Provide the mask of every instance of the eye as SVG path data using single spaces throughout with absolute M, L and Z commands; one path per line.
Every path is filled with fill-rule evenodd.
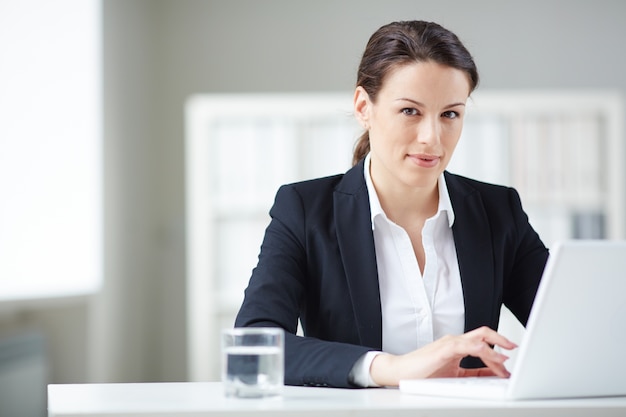
M 450 119 L 455 119 L 459 117 L 460 115 L 458 112 L 450 110 L 451 111 L 444 111 L 446 112 L 442 113 L 442 117 Z
M 419 114 L 416 108 L 404 108 L 400 111 L 405 115 L 410 116 L 414 116 Z

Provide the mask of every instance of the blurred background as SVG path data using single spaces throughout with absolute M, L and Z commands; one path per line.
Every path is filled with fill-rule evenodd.
M 26 32 L 32 44 L 46 52 L 46 60 L 27 74 L 35 79 L 54 72 L 56 45 L 49 34 L 60 29 L 58 15 L 71 18 L 73 9 L 84 13 L 69 22 L 91 22 L 79 27 L 92 42 L 82 47 L 91 79 L 70 78 L 66 83 L 82 83 L 95 89 L 83 104 L 80 94 L 70 105 L 91 113 L 75 118 L 76 125 L 88 116 L 92 147 L 78 150 L 62 140 L 61 127 L 74 124 L 71 116 L 58 126 L 44 118 L 45 109 L 29 106 L 21 125 L 44 125 L 48 144 L 60 145 L 59 159 L 75 151 L 90 163 L 76 164 L 91 182 L 81 183 L 92 218 L 82 219 L 94 229 L 89 242 L 70 231 L 83 223 L 65 224 L 72 239 L 65 252 L 84 264 L 88 282 L 40 293 L 41 286 L 67 278 L 53 268 L 36 284 L 11 291 L 21 279 L 0 269 L 0 391 L 0 416 L 43 415 L 46 383 L 190 381 L 189 361 L 186 208 L 185 106 L 193 95 L 220 93 L 339 93 L 351 97 L 357 65 L 368 38 L 379 26 L 394 20 L 434 20 L 456 33 L 474 55 L 481 75 L 480 91 L 604 90 L 619 95 L 626 94 L 626 56 L 622 50 L 626 34 L 626 2 L 619 0 L 528 0 L 524 2 L 493 0 L 451 0 L 440 2 L 416 0 L 360 1 L 228 0 L 100 0 L 70 1 L 0 0 L 0 69 L 2 89 L 14 84 L 5 74 L 22 73 L 20 60 L 11 59 Z M 8 408 L 11 391 L 20 386 L 28 386 L 36 406 Z M 0 151 L 28 139 L 0 130 Z M 19 116 L 14 105 L 3 103 L 0 127 Z M 7 25 L 18 4 L 28 5 L 29 14 Z M 0 211 L 0 224 L 9 229 L 12 222 L 10 210 Z M 36 265 L 46 249 L 34 248 L 29 261 Z M 15 179 L 26 173 L 1 171 L 2 175 Z M 57 42 L 75 42 L 82 35 L 73 35 Z M 11 195 L 0 195 L 0 205 L 8 204 Z M 63 90 L 50 93 L 62 97 Z M 248 109 L 240 108 L 243 118 Z

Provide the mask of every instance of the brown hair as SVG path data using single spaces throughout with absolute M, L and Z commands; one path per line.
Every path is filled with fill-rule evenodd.
M 381 27 L 370 37 L 364 52 L 358 69 L 357 86 L 361 86 L 367 93 L 372 101 L 375 101 L 378 93 L 382 87 L 386 75 L 397 66 L 411 63 L 431 61 L 443 65 L 464 71 L 467 75 L 470 85 L 470 93 L 475 89 L 479 81 L 478 71 L 471 55 L 455 34 L 435 23 L 422 21 L 405 21 L 391 23 Z M 369 132 L 365 131 L 358 140 L 355 146 L 353 157 L 353 166 L 366 156 L 370 149 Z

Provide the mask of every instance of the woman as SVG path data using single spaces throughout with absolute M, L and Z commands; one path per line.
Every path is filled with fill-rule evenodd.
M 434 23 L 415 21 L 386 24 L 371 36 L 360 63 L 353 112 L 366 131 L 355 147 L 354 165 L 346 174 L 283 186 L 278 191 L 259 256 L 236 321 L 235 326 L 278 326 L 286 329 L 285 376 L 286 384 L 342 387 L 395 386 L 401 379 L 442 376 L 495 375 L 506 377 L 505 355 L 492 349 L 492 345 L 511 350 L 516 345 L 496 332 L 502 303 L 525 325 L 549 253 L 530 225 L 515 189 L 473 181 L 445 171 L 461 133 L 467 99 L 478 83 L 478 74 L 471 55 L 453 33 Z M 305 336 L 295 335 L 299 318 Z

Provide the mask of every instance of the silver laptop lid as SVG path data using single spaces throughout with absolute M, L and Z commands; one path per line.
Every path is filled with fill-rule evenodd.
M 534 304 L 511 378 L 509 390 L 509 398 L 548 398 L 626 395 L 626 361 L 624 357 L 626 342 L 626 241 L 588 240 L 558 242 L 552 249 Z

